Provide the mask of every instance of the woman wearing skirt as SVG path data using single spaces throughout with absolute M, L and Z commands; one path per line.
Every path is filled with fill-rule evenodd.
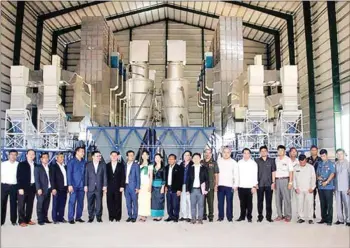
M 164 196 L 165 174 L 165 170 L 162 157 L 160 154 L 156 154 L 155 157 L 155 166 L 153 172 L 152 196 L 151 201 L 151 215 L 154 219 L 152 220 L 156 221 L 160 221 L 164 215 L 164 204 L 165 200 Z
M 138 211 L 138 215 L 140 215 L 140 221 L 145 222 L 147 218 L 147 216 L 150 216 L 151 212 L 151 192 L 152 188 L 153 172 L 153 166 L 149 161 L 149 152 L 147 151 L 143 151 L 141 156 L 140 167 L 140 181 L 141 179 L 140 186 L 141 184 L 140 189 L 138 197 L 138 203 L 139 207 Z

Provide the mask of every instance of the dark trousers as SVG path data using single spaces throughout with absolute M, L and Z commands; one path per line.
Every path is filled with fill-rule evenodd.
M 84 203 L 84 199 L 85 193 L 83 189 L 78 189 L 74 188 L 74 190 L 70 195 L 68 207 L 68 221 L 73 221 L 74 219 L 75 213 L 75 209 L 76 211 L 76 217 L 75 219 L 81 219 L 83 210 Z
M 204 196 L 204 217 L 208 217 L 209 219 L 213 219 L 214 215 L 214 206 L 213 208 L 214 200 L 214 189 L 210 189 L 207 195 Z M 208 206 L 209 212 L 208 216 L 207 214 L 207 204 Z
M 1 187 L 1 224 L 2 226 L 5 222 L 6 218 L 7 206 L 8 198 L 10 198 L 10 217 L 11 223 L 16 223 L 17 221 L 17 185 L 11 184 L 3 184 L 2 182 Z
M 232 220 L 233 216 L 233 190 L 231 187 L 219 186 L 217 195 L 218 195 L 218 212 L 219 219 L 224 219 L 224 209 L 225 197 L 226 199 L 226 216 L 228 221 Z
M 313 214 L 315 217 L 316 205 L 316 197 L 318 189 L 316 188 L 315 187 L 313 194 Z
M 37 213 L 38 223 L 43 223 L 46 221 L 48 221 L 48 211 L 50 203 L 51 195 L 51 189 L 49 189 L 45 192 L 44 192 L 40 195 L 37 194 Z
M 240 215 L 240 219 L 245 219 L 246 216 L 248 220 L 252 220 L 252 207 L 253 209 L 252 201 L 252 197 L 251 188 L 238 188 L 238 193 L 240 201 L 240 208 L 241 212 Z
M 117 221 L 121 220 L 122 212 L 122 193 L 117 190 L 113 191 L 109 190 L 107 192 L 107 205 L 109 216 L 109 220 L 117 220 Z
M 129 218 L 136 219 L 138 215 L 138 194 L 136 194 L 135 190 L 136 190 L 135 188 L 131 188 L 127 183 L 125 189 L 124 193 L 126 200 L 127 209 Z
M 258 219 L 262 219 L 264 218 L 263 213 L 263 207 L 264 197 L 265 195 L 266 213 L 266 219 L 270 220 L 272 216 L 272 199 L 273 191 L 271 190 L 271 186 L 266 186 L 268 187 L 259 187 L 258 191 L 257 189 L 258 204 L 257 202 L 258 212 Z
M 35 184 L 32 184 L 30 187 L 24 190 L 24 194 L 23 195 L 17 194 L 18 203 L 18 207 L 19 223 L 28 223 L 31 221 L 33 209 L 33 205 L 36 192 Z
M 321 208 L 321 219 L 327 223 L 332 223 L 333 217 L 333 190 L 318 190 Z
M 102 202 L 103 191 L 95 189 L 94 191 L 90 191 L 87 193 L 88 203 L 88 208 L 89 220 L 94 219 L 95 216 L 95 214 L 98 219 L 101 219 L 102 215 L 102 209 L 103 211 Z
M 179 216 L 180 206 L 180 198 L 181 197 L 177 196 L 176 192 L 173 192 L 170 190 L 169 189 L 166 195 L 167 205 L 167 210 L 169 217 L 170 218 L 174 220 L 178 220 Z
M 61 222 L 64 220 L 65 204 L 66 206 L 67 196 L 67 190 L 57 190 L 57 191 L 56 195 L 53 196 L 52 211 L 52 220 L 55 222 Z

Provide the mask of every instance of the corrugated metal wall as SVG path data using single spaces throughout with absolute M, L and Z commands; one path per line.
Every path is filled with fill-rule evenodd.
M 315 88 L 316 98 L 316 109 L 317 129 L 319 146 L 331 150 L 329 151 L 334 151 L 334 130 L 333 107 L 332 71 L 331 70 L 331 55 L 329 37 L 327 6 L 327 2 L 314 2 L 311 4 L 313 41 L 314 57 Z
M 202 37 L 201 28 L 199 28 L 184 24 L 169 21 L 168 26 L 168 40 L 185 40 L 187 52 L 187 63 L 184 74 L 186 79 L 190 80 L 189 91 L 189 110 L 190 126 L 202 126 L 202 110 L 197 105 L 197 92 L 196 90 L 197 80 L 200 70 L 202 58 L 202 45 L 201 47 Z M 132 40 L 150 40 L 150 68 L 156 70 L 156 87 L 161 88 L 161 83 L 165 76 L 165 48 L 166 44 L 165 37 L 165 30 L 166 24 L 165 21 L 148 25 L 132 29 Z M 267 65 L 266 45 L 262 43 L 256 42 L 249 40 L 244 40 L 244 45 L 245 65 L 253 64 L 255 54 L 263 54 L 263 64 Z M 124 63 L 128 63 L 129 43 L 130 31 L 126 30 L 115 34 L 121 53 L 122 51 Z M 75 54 L 77 52 L 76 48 L 79 47 L 79 43 L 69 44 L 68 55 L 68 59 L 69 69 L 74 69 L 74 63 L 77 64 L 77 58 Z M 204 30 L 205 51 L 209 51 L 210 44 L 212 39 L 213 31 L 208 30 Z M 67 93 L 66 106 L 71 106 L 71 93 Z

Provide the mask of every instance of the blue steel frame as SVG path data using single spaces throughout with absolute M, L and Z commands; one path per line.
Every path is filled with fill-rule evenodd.
M 162 148 L 162 144 L 166 138 L 170 136 L 175 141 L 175 145 L 184 152 L 187 149 L 191 148 L 199 135 L 204 135 L 206 142 L 203 146 L 209 145 L 213 148 L 215 148 L 214 144 L 215 140 L 212 136 L 214 135 L 215 129 L 211 127 L 210 128 L 196 127 L 150 127 L 152 128 L 144 127 L 87 127 L 87 134 L 93 130 L 94 135 L 93 140 L 97 141 L 100 135 L 104 135 L 111 149 L 118 151 L 123 155 L 125 155 L 125 151 L 124 147 L 128 139 L 132 135 L 136 135 L 139 142 L 139 147 L 149 150 L 152 159 L 158 148 Z M 90 143 L 86 148 L 86 158 L 89 153 L 93 147 Z M 106 131 L 115 131 L 115 137 L 113 137 Z M 121 131 L 127 132 L 125 136 L 121 139 Z M 156 135 L 161 132 L 160 136 L 153 139 L 154 134 Z M 179 132 L 181 133 L 180 137 L 174 132 Z M 192 134 L 188 136 L 190 130 Z M 211 136 L 207 134 L 211 132 Z

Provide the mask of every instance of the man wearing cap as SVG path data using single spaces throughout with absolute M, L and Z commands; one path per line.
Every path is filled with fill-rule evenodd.
M 318 155 L 318 148 L 316 145 L 312 145 L 310 149 L 310 152 L 311 156 L 307 158 L 307 163 L 313 166 L 315 170 L 315 174 L 316 173 L 318 165 L 318 164 L 322 162 L 322 160 Z M 316 206 L 316 198 L 318 185 L 316 182 L 316 189 L 314 190 L 313 199 L 313 217 L 315 220 L 316 216 L 315 214 Z
M 322 218 L 319 224 L 324 224 L 325 222 L 328 226 L 332 226 L 333 212 L 333 193 L 334 187 L 335 167 L 333 163 L 328 159 L 328 153 L 326 149 L 321 149 L 320 153 L 322 161 L 323 162 L 319 163 L 316 175 L 317 176 L 318 190 L 320 200 L 321 210 L 321 216 Z
M 299 164 L 294 167 L 294 188 L 296 195 L 297 205 L 298 223 L 304 223 L 307 219 L 309 224 L 313 224 L 312 216 L 313 212 L 313 192 L 316 187 L 315 180 L 316 182 L 316 177 L 315 172 L 313 166 L 307 163 L 305 155 L 299 155 Z
M 350 226 L 350 168 L 349 161 L 345 157 L 345 151 L 342 149 L 337 149 L 336 154 L 338 159 L 335 164 L 336 170 L 336 180 L 335 184 L 336 190 L 336 194 L 337 216 L 337 221 L 335 224 L 337 225 L 346 223 L 347 226 Z

